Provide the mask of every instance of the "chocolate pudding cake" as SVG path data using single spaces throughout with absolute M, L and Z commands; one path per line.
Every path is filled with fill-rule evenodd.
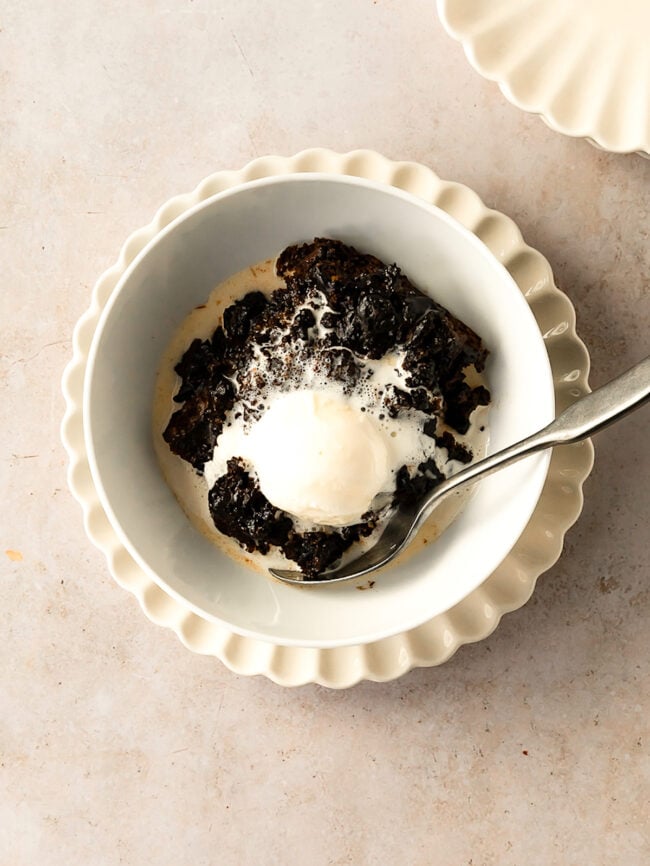
M 177 406 L 162 433 L 168 448 L 204 478 L 210 516 L 217 530 L 234 539 L 247 551 L 264 555 L 278 550 L 310 580 L 335 565 L 351 546 L 381 529 L 383 519 L 397 503 L 419 499 L 444 479 L 452 463 L 469 463 L 474 457 L 467 436 L 474 410 L 489 403 L 490 393 L 479 381 L 488 354 L 478 335 L 411 283 L 396 264 L 386 264 L 337 240 L 318 238 L 312 242 L 288 247 L 278 256 L 275 267 L 280 287 L 264 292 L 254 288 L 228 305 L 208 338 L 193 340 L 175 366 L 179 384 L 173 398 Z

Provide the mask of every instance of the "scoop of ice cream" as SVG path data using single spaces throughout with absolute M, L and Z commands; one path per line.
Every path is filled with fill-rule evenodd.
M 368 509 L 377 494 L 391 486 L 392 468 L 385 436 L 376 421 L 335 393 L 302 390 L 283 394 L 272 401 L 268 409 L 250 431 L 247 456 L 255 467 L 262 492 L 273 505 L 299 518 L 324 525 L 341 526 L 356 523 Z

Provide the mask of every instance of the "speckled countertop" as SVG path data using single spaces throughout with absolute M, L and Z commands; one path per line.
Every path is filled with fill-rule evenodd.
M 236 677 L 215 660 L 193 655 L 169 632 L 153 625 L 109 576 L 102 556 L 84 536 L 80 509 L 65 487 L 66 458 L 57 433 L 63 410 L 59 379 L 70 354 L 73 324 L 87 306 L 93 281 L 114 260 L 127 233 L 149 221 L 159 204 L 219 168 L 238 167 L 255 156 L 323 144 L 341 150 L 370 146 L 392 158 L 420 160 L 445 178 L 461 181 L 517 221 L 529 243 L 543 251 L 578 311 L 578 329 L 591 352 L 595 387 L 648 353 L 650 258 L 648 249 L 650 162 L 635 156 L 614 156 L 549 131 L 541 121 L 510 106 L 495 86 L 480 79 L 439 25 L 432 0 L 331 0 L 327 2 L 183 0 L 19 4 L 10 0 L 0 8 L 1 177 L 0 199 L 2 448 L 0 723 L 0 865 L 99 864 L 403 864 L 641 866 L 650 862 L 650 716 L 648 408 L 599 436 L 584 509 L 558 564 L 541 579 L 531 603 L 505 619 L 489 640 L 463 648 L 444 667 L 418 670 L 388 685 L 366 683 L 342 693 L 311 686 L 287 691 L 263 679 Z

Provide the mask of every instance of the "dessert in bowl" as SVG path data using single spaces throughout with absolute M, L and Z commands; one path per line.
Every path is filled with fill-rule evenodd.
M 483 482 L 452 524 L 437 537 L 433 526 L 428 542 L 377 575 L 371 592 L 358 592 L 356 583 L 300 589 L 279 584 L 200 532 L 184 512 L 161 470 L 151 430 L 153 394 L 165 353 L 187 314 L 204 305 L 215 286 L 244 269 L 275 256 L 289 246 L 324 237 L 337 239 L 387 263 L 397 262 L 410 282 L 478 334 L 489 352 L 484 374 L 492 396 L 487 425 L 490 452 L 543 427 L 553 416 L 553 386 L 547 357 L 538 327 L 516 284 L 480 242 L 440 210 L 393 188 L 351 177 L 305 174 L 249 182 L 203 202 L 169 225 L 129 266 L 108 303 L 94 337 L 84 395 L 89 460 L 101 502 L 118 535 L 133 557 L 159 584 L 203 616 L 228 625 L 234 631 L 285 644 L 328 646 L 365 643 L 412 627 L 450 608 L 478 586 L 509 552 L 532 513 L 545 478 L 548 454 L 534 457 Z
M 488 352 L 475 333 L 427 295 L 415 288 L 395 263 L 388 265 L 337 240 L 321 238 L 286 248 L 277 259 L 255 264 L 216 287 L 206 302 L 193 309 L 172 340 L 160 366 L 154 406 L 154 442 L 166 479 L 191 520 L 224 548 L 224 535 L 235 540 L 265 571 L 288 568 L 309 582 L 376 541 L 394 507 L 416 503 L 445 477 L 481 453 L 487 430 L 484 413 L 476 410 L 489 404 L 489 390 L 479 382 Z

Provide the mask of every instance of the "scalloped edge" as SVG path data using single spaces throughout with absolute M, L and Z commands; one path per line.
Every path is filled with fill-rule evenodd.
M 569 299 L 555 286 L 549 262 L 523 241 L 520 231 L 510 218 L 485 206 L 476 193 L 461 184 L 440 180 L 434 172 L 417 162 L 393 162 L 371 150 L 358 150 L 343 154 L 315 147 L 290 157 L 269 156 L 255 159 L 238 171 L 221 171 L 204 178 L 190 194 L 174 197 L 160 207 L 151 223 L 128 236 L 116 264 L 101 276 L 93 289 L 90 307 L 74 327 L 73 356 L 63 374 L 62 388 L 67 406 L 60 433 L 69 458 L 68 485 L 82 507 L 85 529 L 92 542 L 105 554 L 112 575 L 118 584 L 136 597 L 146 616 L 154 623 L 173 630 L 185 646 L 196 653 L 215 656 L 233 672 L 242 675 L 263 675 L 283 687 L 313 683 L 332 688 L 347 688 L 365 679 L 380 682 L 390 681 L 417 667 L 444 664 L 461 645 L 488 637 L 505 613 L 519 608 L 531 597 L 537 578 L 560 558 L 565 533 L 578 518 L 583 505 L 582 486 L 593 465 L 593 450 L 590 441 L 554 449 L 545 485 L 532 518 L 509 555 L 485 582 L 451 610 L 410 631 L 367 644 L 325 649 L 284 646 L 242 636 L 196 615 L 154 583 L 125 551 L 100 505 L 87 462 L 83 432 L 82 394 L 87 354 L 101 311 L 124 270 L 142 248 L 168 223 L 189 208 L 223 190 L 252 179 L 286 173 L 318 171 L 364 177 L 398 187 L 440 207 L 477 235 L 512 275 L 530 305 L 543 334 L 553 373 L 557 406 L 562 408 L 588 392 L 589 356 L 575 329 L 575 311 Z
M 529 100 L 518 97 L 515 92 L 518 83 L 516 71 L 509 74 L 502 70 L 489 70 L 477 57 L 476 47 L 477 39 L 482 33 L 479 27 L 474 35 L 452 23 L 452 12 L 462 0 L 436 0 L 437 13 L 443 27 L 449 36 L 460 43 L 470 64 L 483 78 L 496 83 L 504 96 L 509 102 L 522 110 L 540 117 L 550 129 L 575 139 L 584 139 L 597 148 L 609 152 L 621 154 L 633 154 L 650 159 L 650 124 L 640 139 L 618 128 L 616 136 L 604 128 L 606 114 L 603 110 L 603 101 L 598 102 L 597 106 L 589 120 L 581 123 L 561 120 L 553 106 L 560 92 L 566 92 L 566 81 L 564 91 L 554 90 L 547 99 Z M 650 80 L 647 88 L 650 99 Z

